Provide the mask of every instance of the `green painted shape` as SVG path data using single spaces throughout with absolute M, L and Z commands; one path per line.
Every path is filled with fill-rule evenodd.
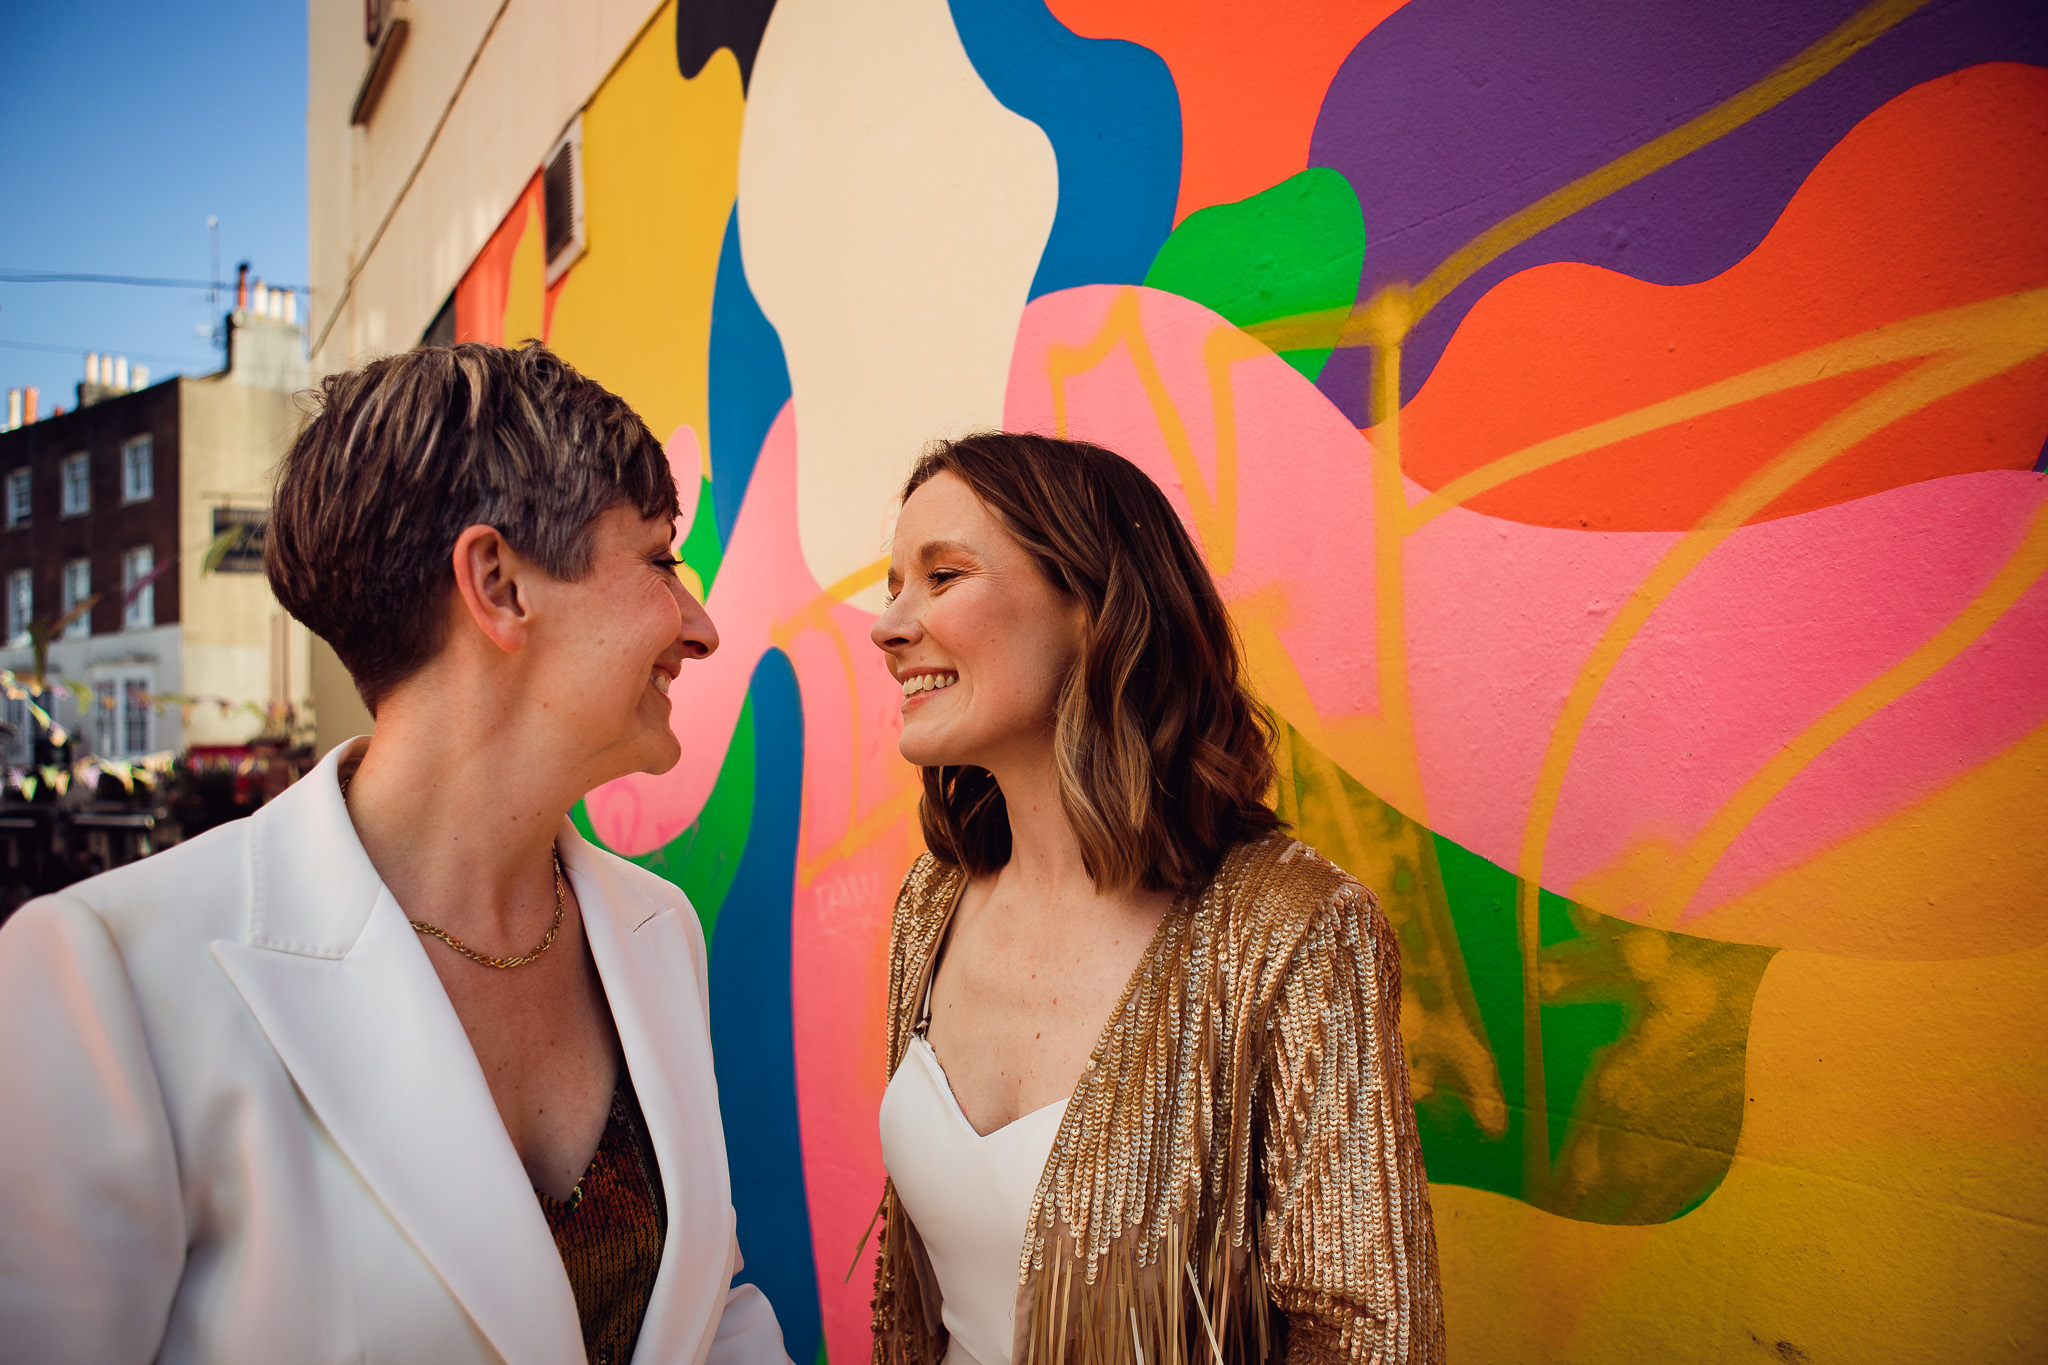
M 663 847 L 642 855 L 621 855 L 672 882 L 687 894 L 703 925 L 707 946 L 714 936 L 718 915 L 744 853 L 750 828 L 755 789 L 755 731 L 751 695 L 742 708 L 713 789 L 696 821 Z M 602 845 L 595 835 L 583 803 L 576 804 L 570 816 L 584 837 Z
M 1189 215 L 1162 244 L 1143 283 L 1202 303 L 1241 328 L 1285 317 L 1351 306 L 1359 288 L 1366 243 L 1362 209 L 1347 179 L 1334 169 L 1313 167 L 1242 201 L 1208 207 Z M 1316 378 L 1332 351 L 1328 348 L 1281 352 L 1281 357 L 1309 379 Z
M 1697 938 L 1606 916 L 1547 891 L 1538 896 L 1537 1019 L 1542 1032 L 1542 1112 L 1535 1115 L 1524 1052 L 1524 976 L 1517 922 L 1518 878 L 1490 861 L 1410 820 L 1344 773 L 1293 728 L 1279 724 L 1279 810 L 1303 838 L 1375 889 L 1402 947 L 1404 1019 L 1419 1129 L 1431 1180 L 1492 1190 L 1576 1220 L 1620 1224 L 1663 1223 L 1698 1208 L 1722 1182 L 1739 1139 L 1745 1106 L 1745 1061 L 1751 1006 L 1774 950 Z M 1524 1159 L 1530 1122 L 1541 1123 L 1545 1163 L 1533 1181 Z
M 707 476 L 702 482 L 692 523 L 678 549 L 683 560 L 698 575 L 707 597 L 717 573 L 722 564 L 723 549 L 718 536 L 710 480 Z
M 1543 1052 L 1546 1087 L 1549 1155 L 1554 1165 L 1560 1156 L 1574 1112 L 1588 1078 L 1603 1050 L 1627 1034 L 1641 1011 L 1618 999 L 1590 999 L 1574 1002 L 1545 1002 L 1542 1006 Z M 1547 959 L 1556 956 L 1547 950 L 1582 937 L 1574 916 L 1592 914 L 1547 890 L 1539 894 L 1538 932 Z

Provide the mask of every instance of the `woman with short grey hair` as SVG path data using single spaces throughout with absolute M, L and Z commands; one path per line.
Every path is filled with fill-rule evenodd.
M 580 839 L 566 813 L 588 789 L 629 772 L 666 772 L 680 759 L 668 692 L 685 664 L 717 648 L 716 629 L 675 576 L 676 491 L 662 448 L 629 406 L 540 346 L 423 348 L 330 378 L 281 468 L 266 542 L 268 576 L 281 604 L 333 647 L 376 717 L 375 737 L 347 742 L 257 815 L 24 907 L 0 937 L 0 1361 L 419 1362 L 785 1362 L 779 1326 L 758 1290 L 731 1283 L 740 1263 L 708 1037 L 704 935 L 680 890 Z

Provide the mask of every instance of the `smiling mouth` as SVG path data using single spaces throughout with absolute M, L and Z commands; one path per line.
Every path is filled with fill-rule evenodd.
M 928 692 L 946 688 L 958 681 L 958 675 L 954 673 L 935 673 L 926 672 L 911 675 L 902 681 L 902 691 L 906 699 Z

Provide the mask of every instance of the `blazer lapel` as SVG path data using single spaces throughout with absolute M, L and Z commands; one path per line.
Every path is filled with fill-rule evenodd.
M 555 1245 L 462 1027 L 409 923 L 363 853 L 340 796 L 336 771 L 345 746 L 251 819 L 251 908 L 245 943 L 216 942 L 213 955 L 236 986 L 321 1123 L 498 1352 L 515 1365 L 583 1359 L 578 1311 Z
M 669 1218 L 662 1263 L 634 1357 L 641 1361 L 701 1361 L 708 1352 L 737 1264 L 729 1178 L 709 1039 L 702 940 L 693 909 L 679 889 L 651 895 L 564 822 L 558 845 L 583 912 L 586 935 L 606 992 L 624 1054 L 660 1165 Z

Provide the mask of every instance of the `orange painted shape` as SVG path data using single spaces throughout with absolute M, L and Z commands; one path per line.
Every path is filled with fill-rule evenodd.
M 1199 208 L 1246 198 L 1305 168 L 1317 114 L 1340 65 L 1364 36 L 1406 0 L 1271 0 L 1252 6 L 1237 0 L 1049 0 L 1049 9 L 1065 26 L 1085 37 L 1126 39 L 1152 49 L 1169 65 L 1179 95 L 1183 121 L 1183 160 L 1176 223 Z
M 541 210 L 541 180 L 537 172 L 478 254 L 456 288 L 456 340 L 504 345 L 503 324 L 510 292 L 513 260 L 529 220 L 538 223 Z
M 1724 274 L 1696 285 L 1665 288 L 1577 262 L 1535 267 L 1498 285 L 1471 311 L 1423 391 L 1402 412 L 1404 472 L 1431 490 L 1513 452 L 1891 322 L 2048 285 L 2048 69 L 1987 63 L 1914 87 L 1871 114 L 1822 160 L 1757 250 Z M 1602 530 L 1673 530 L 1691 526 L 1735 486 L 1835 413 L 1904 371 L 1897 365 L 1841 376 L 1640 436 L 1546 468 L 1473 497 L 1472 510 L 1529 524 Z M 1758 513 L 1759 521 L 1838 504 L 1909 483 L 1976 470 L 2031 468 L 2048 436 L 2048 362 L 2037 360 L 1929 406 L 1871 437 Z

